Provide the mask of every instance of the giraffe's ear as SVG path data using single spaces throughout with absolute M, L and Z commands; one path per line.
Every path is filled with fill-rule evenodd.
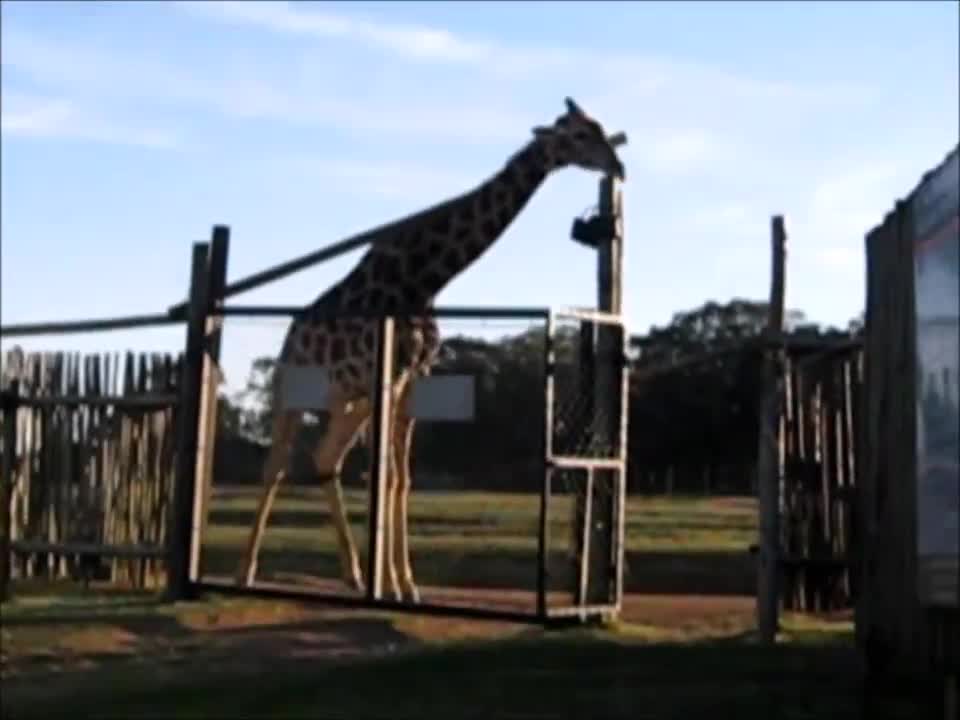
M 550 136 L 554 134 L 553 128 L 542 126 L 537 126 L 532 129 L 533 135 L 537 138 L 545 138 Z
M 582 110 L 575 102 L 572 98 L 568 97 L 564 99 L 568 113 L 572 115 L 583 116 L 584 114 Z

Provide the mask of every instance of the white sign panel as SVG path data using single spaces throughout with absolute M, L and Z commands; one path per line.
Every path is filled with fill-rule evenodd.
M 918 382 L 917 389 L 917 543 L 920 595 L 925 604 L 956 606 L 960 550 L 960 397 L 960 299 L 960 196 L 958 192 L 957 157 L 956 153 L 940 170 L 928 178 L 915 194 L 914 204 L 915 238 L 916 341 Z
M 420 378 L 415 382 L 409 409 L 413 418 L 424 421 L 473 421 L 475 412 L 475 384 L 473 375 L 439 375 Z M 318 366 L 305 366 L 283 365 L 278 369 L 280 386 L 280 405 L 283 410 L 323 410 L 327 408 L 329 388 L 329 378 L 326 368 Z

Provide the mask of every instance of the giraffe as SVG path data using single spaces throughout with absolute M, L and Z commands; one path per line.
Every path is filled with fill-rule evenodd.
M 570 97 L 565 100 L 566 110 L 551 125 L 532 128 L 533 138 L 509 159 L 501 170 L 472 190 L 384 227 L 352 270 L 291 320 L 277 363 L 326 367 L 329 379 L 327 428 L 312 454 L 318 479 L 325 486 L 336 535 L 343 581 L 354 590 L 363 590 L 363 576 L 347 519 L 339 477 L 346 454 L 364 433 L 371 416 L 373 378 L 380 321 L 369 316 L 374 313 L 395 314 L 396 358 L 394 363 L 393 414 L 389 424 L 390 451 L 384 522 L 385 589 L 396 599 L 420 600 L 410 561 L 407 520 L 412 439 L 415 423 L 407 408 L 415 379 L 428 375 L 441 347 L 436 320 L 416 312 L 431 309 L 439 292 L 490 248 L 503 234 L 551 172 L 571 165 L 624 179 L 624 167 L 601 124 L 584 112 Z M 271 449 L 263 467 L 262 488 L 255 519 L 235 578 L 238 585 L 250 585 L 255 580 L 258 553 L 272 504 L 284 476 L 292 444 L 302 421 L 302 412 L 276 412 L 273 420 Z M 280 391 L 281 375 L 273 392 Z

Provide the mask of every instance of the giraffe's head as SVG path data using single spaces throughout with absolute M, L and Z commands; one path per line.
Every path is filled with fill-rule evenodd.
M 588 115 L 570 98 L 565 99 L 567 111 L 556 120 L 553 125 L 534 127 L 533 133 L 557 166 L 574 165 L 585 169 L 598 171 L 612 175 L 622 180 L 625 175 L 624 166 L 602 125 Z

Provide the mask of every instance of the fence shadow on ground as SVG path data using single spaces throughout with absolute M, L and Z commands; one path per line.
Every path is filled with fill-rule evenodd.
M 72 627 L 64 627 L 58 606 L 32 612 L 29 623 L 18 622 L 19 612 L 4 611 L 5 653 L 3 711 L 9 717 L 102 717 L 105 708 L 128 718 L 149 712 L 158 716 L 330 717 L 471 718 L 491 716 L 649 718 L 793 718 L 862 717 L 896 719 L 937 716 L 916 701 L 918 688 L 890 686 L 866 702 L 858 661 L 846 635 L 826 635 L 822 644 L 758 647 L 737 633 L 707 642 L 647 644 L 604 633 L 577 631 L 558 634 L 512 629 L 501 641 L 423 648 L 434 619 L 404 628 L 397 619 L 375 614 L 311 613 L 296 604 L 217 600 L 179 605 L 175 610 L 119 607 L 113 616 L 98 602 L 71 602 Z M 30 642 L 35 664 L 25 662 Z M 43 667 L 43 657 L 59 671 Z M 12 664 L 25 672 L 10 674 Z M 85 608 L 90 618 L 75 613 Z

